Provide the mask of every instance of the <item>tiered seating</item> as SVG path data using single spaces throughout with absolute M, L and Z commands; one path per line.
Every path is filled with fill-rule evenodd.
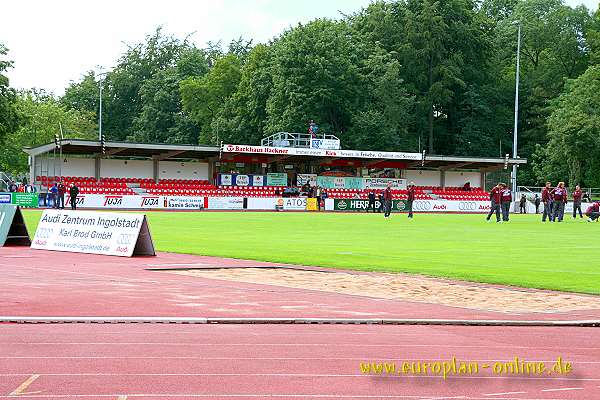
M 132 195 L 136 194 L 133 190 L 128 187 L 127 183 L 133 183 L 135 178 L 103 178 L 99 181 L 92 177 L 74 177 L 70 176 L 58 177 L 48 177 L 43 176 L 35 178 L 43 186 L 52 186 L 56 182 L 62 181 L 67 187 L 74 183 L 79 189 L 80 194 L 98 194 L 121 195 Z
M 486 201 L 489 200 L 489 193 L 477 187 L 471 188 L 471 191 L 466 191 L 461 187 L 447 187 L 444 189 L 439 187 L 431 189 L 431 193 L 436 195 L 443 199 L 450 200 L 482 201 Z

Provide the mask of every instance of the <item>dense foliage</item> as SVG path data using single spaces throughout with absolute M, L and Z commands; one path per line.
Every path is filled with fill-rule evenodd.
M 56 107 L 81 113 L 89 121 L 97 121 L 99 85 L 103 85 L 103 129 L 109 139 L 162 143 L 217 144 L 221 142 L 257 144 L 262 137 L 278 131 L 306 131 L 308 120 L 315 119 L 323 131 L 338 135 L 346 148 L 415 151 L 452 155 L 503 156 L 512 151 L 517 30 L 520 23 L 522 32 L 519 132 L 519 156 L 528 158 L 531 163 L 520 171 L 520 184 L 537 184 L 549 177 L 590 186 L 600 186 L 599 160 L 598 89 L 600 54 L 600 13 L 592 14 L 584 7 L 571 8 L 559 0 L 401 0 L 375 2 L 362 10 L 338 20 L 320 19 L 290 28 L 269 43 L 255 45 L 240 38 L 224 48 L 217 42 L 198 49 L 188 38 L 177 39 L 158 30 L 140 44 L 132 45 L 120 58 L 115 68 L 100 77 L 90 71 L 81 81 L 71 83 L 59 100 L 47 99 Z M 26 101 L 28 94 L 18 96 L 10 92 L 1 72 L 10 64 L 0 64 L 0 137 L 22 131 L 14 128 L 18 115 L 6 111 L 6 105 Z

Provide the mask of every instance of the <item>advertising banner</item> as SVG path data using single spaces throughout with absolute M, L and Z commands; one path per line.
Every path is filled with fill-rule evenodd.
M 31 242 L 29 236 L 20 208 L 17 206 L 5 204 L 0 204 L 0 247 L 7 245 L 30 246 Z
M 309 211 L 317 211 L 319 210 L 316 198 L 308 198 L 307 201 L 306 206 L 306 210 Z
M 207 209 L 234 210 L 239 210 L 243 209 L 244 198 L 240 197 L 209 197 L 207 201 Z
M 0 204 L 11 204 L 12 202 L 12 197 L 11 193 L 0 193 Z
M 387 187 L 388 183 L 392 183 L 392 188 L 399 190 L 405 190 L 407 186 L 406 183 L 406 179 L 384 178 L 362 178 L 363 182 L 363 188 L 366 189 L 375 189 L 373 190 L 379 189 L 383 190 Z
M 220 174 L 219 176 L 220 180 L 219 181 L 220 185 L 225 186 L 231 186 L 233 183 L 232 175 L 230 174 Z
M 221 148 L 222 152 L 229 153 L 267 154 L 289 155 L 314 156 L 338 158 L 342 157 L 351 158 L 387 159 L 400 160 L 415 160 L 420 161 L 422 158 L 422 153 L 411 153 L 395 152 L 373 151 L 347 150 L 334 150 L 311 148 L 287 148 L 277 147 L 255 146 L 244 145 L 224 144 Z
M 204 197 L 180 196 L 164 196 L 164 203 L 168 209 L 191 210 L 199 210 L 204 208 Z
M 296 198 L 281 198 L 277 199 L 277 205 L 283 206 L 283 210 L 295 210 L 297 211 L 302 210 L 306 210 L 307 206 L 307 197 L 298 197 Z
M 340 149 L 340 140 L 330 139 L 312 139 L 311 142 L 311 148 L 315 149 L 319 149 L 336 150 Z
M 314 186 L 313 187 L 317 185 L 317 174 L 297 174 L 297 184 L 298 186 L 302 186 L 306 184 L 308 182 L 310 186 Z
M 146 220 L 145 214 L 117 213 L 86 211 L 45 210 L 38 225 L 31 247 L 37 249 L 108 255 L 130 257 L 134 255 L 156 255 Z
M 369 201 L 361 199 L 334 199 L 333 204 L 333 210 L 338 211 L 367 211 L 369 208 Z M 392 211 L 403 211 L 406 206 L 406 200 L 392 200 Z M 380 200 L 375 200 L 375 209 L 378 210 L 381 206 Z
M 267 176 L 267 186 L 287 186 L 288 184 L 288 177 L 287 173 L 268 173 Z
M 323 188 L 332 189 L 358 189 L 356 190 L 362 189 L 363 183 L 362 178 L 354 177 L 337 177 L 321 176 L 317 176 L 317 185 Z
M 247 175 L 244 174 L 234 175 L 234 183 L 232 183 L 236 186 L 250 186 L 250 177 Z
M 264 176 L 262 175 L 253 175 L 252 178 L 252 186 L 264 186 Z
M 11 193 L 11 201 L 13 205 L 17 205 L 21 207 L 38 207 L 38 195 L 35 193 Z

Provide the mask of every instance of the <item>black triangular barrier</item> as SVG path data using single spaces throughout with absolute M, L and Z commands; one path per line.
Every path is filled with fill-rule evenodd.
M 21 212 L 20 207 L 6 204 L 0 204 L 0 247 L 7 245 L 22 246 L 30 246 L 31 242 L 23 216 Z
M 150 233 L 149 228 L 147 221 L 147 217 L 144 215 L 143 221 L 141 226 L 137 240 L 134 248 L 132 256 L 156 256 L 152 238 Z

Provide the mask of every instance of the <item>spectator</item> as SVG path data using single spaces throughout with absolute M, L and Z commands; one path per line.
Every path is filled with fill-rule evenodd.
M 353 198 L 356 199 L 360 199 L 360 192 L 357 191 L 354 195 Z
M 591 197 L 589 193 L 590 192 L 584 192 L 582 199 L 585 202 L 591 203 L 592 201 Z
M 25 186 L 21 183 L 19 183 L 18 186 L 17 192 L 22 193 L 26 192 L 25 191 Z
M 66 190 L 66 186 L 64 185 L 62 181 L 58 184 L 57 197 L 57 206 L 56 208 L 64 209 L 65 204 L 64 203 L 64 198 Z
M 392 192 L 391 188 L 392 184 L 390 181 L 387 185 L 386 189 L 384 191 L 383 195 L 385 203 L 384 210 L 385 208 L 385 212 L 384 216 L 386 219 L 390 216 L 392 208 Z
M 49 189 L 48 193 L 48 197 L 47 206 L 55 208 L 59 208 L 57 206 L 58 186 L 55 182 L 52 187 Z
M 18 191 L 18 187 L 14 181 L 11 181 L 8 188 L 9 192 L 13 193 Z
M 411 182 L 407 189 L 407 200 L 408 218 L 412 219 L 413 217 L 413 204 L 415 197 L 415 183 Z
M 523 214 L 527 213 L 526 210 L 527 203 L 527 199 L 525 194 L 522 194 L 520 200 L 519 204 L 520 208 L 520 213 Z
M 30 184 L 26 184 L 25 187 L 25 192 L 28 193 L 35 193 L 35 188 L 34 186 Z
M 76 210 L 76 203 L 77 197 L 79 193 L 79 190 L 75 183 L 73 183 L 70 188 L 69 190 L 70 200 L 71 209 L 74 210 Z
M 463 187 L 463 190 L 466 191 L 471 191 L 471 186 L 470 182 L 466 182 Z
M 376 210 L 375 208 L 375 204 L 376 196 L 374 191 L 372 190 L 370 190 L 368 194 L 368 202 L 369 200 L 368 206 L 367 213 L 369 209 L 372 209 L 374 214 Z
M 379 213 L 383 212 L 384 208 L 385 201 L 384 200 L 384 193 L 383 191 L 379 193 L 378 197 L 379 203 L 380 201 L 379 208 Z
M 320 187 L 319 186 L 315 186 L 317 187 L 314 187 L 314 193 L 317 201 L 317 205 L 320 212 L 321 209 L 321 203 L 322 199 L 321 194 L 322 196 L 322 191 Z
M 536 192 L 534 202 L 536 210 L 535 213 L 538 214 L 539 214 L 539 207 L 541 203 L 541 200 L 538 194 Z

